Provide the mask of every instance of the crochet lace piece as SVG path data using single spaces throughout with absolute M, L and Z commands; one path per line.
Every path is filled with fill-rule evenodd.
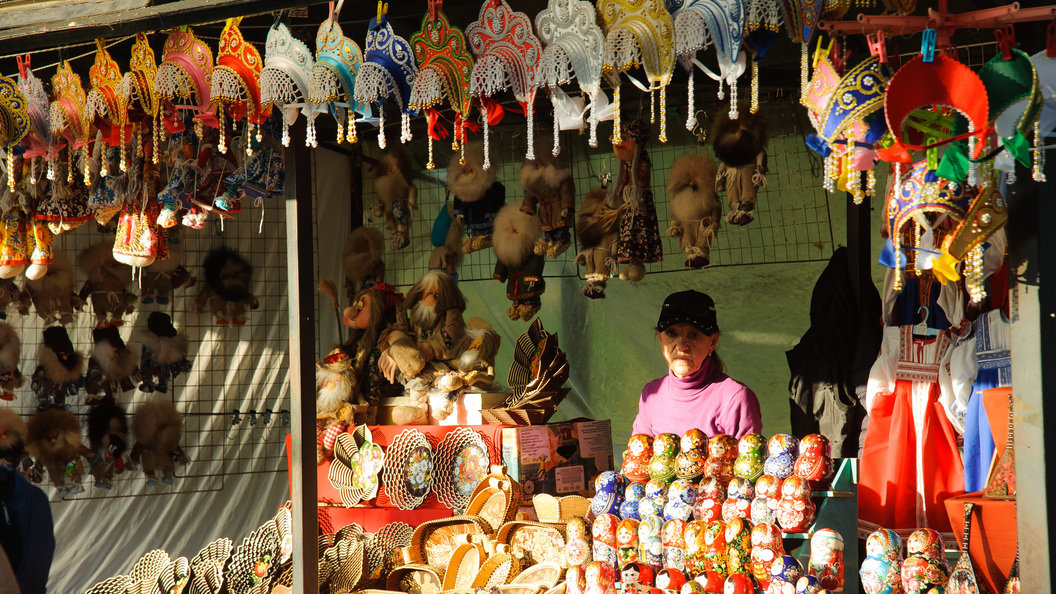
M 409 103 L 411 107 L 419 110 L 427 108 L 441 102 L 445 96 L 447 81 L 437 68 L 429 66 L 421 69 L 416 78 Z M 449 96 L 453 96 L 450 92 L 446 92 Z
M 245 83 L 240 75 L 230 68 L 223 66 L 219 66 L 214 69 L 211 82 L 210 96 L 218 100 L 225 100 L 231 102 L 246 102 L 251 98 Z
M 594 94 L 600 87 L 605 40 L 601 28 L 597 25 L 594 6 L 586 0 L 550 0 L 547 8 L 538 14 L 535 22 L 539 37 L 545 48 L 535 75 L 540 86 L 555 86 L 568 83 L 573 76 L 578 80 L 580 88 L 585 94 Z
M 650 82 L 666 85 L 670 78 L 674 65 L 675 53 L 674 49 L 675 39 L 674 24 L 670 14 L 658 0 L 598 0 L 597 9 L 606 28 L 606 40 L 604 70 L 626 71 L 641 64 Z
M 746 0 L 745 4 L 746 18 L 746 33 L 758 30 L 765 30 L 775 32 L 779 31 L 782 24 L 782 18 L 779 0 Z
M 402 96 L 397 91 L 396 82 L 389 71 L 376 63 L 366 62 L 361 68 L 356 78 L 355 96 L 357 100 L 366 103 L 382 103 L 390 97 L 395 97 L 401 108 L 405 107 Z
M 181 67 L 175 64 L 169 63 L 162 63 L 157 70 L 155 87 L 160 95 L 170 99 L 181 98 L 193 101 L 196 90 L 193 81 Z
M 720 66 L 724 73 L 737 59 L 744 30 L 744 10 L 740 0 L 692 0 L 680 10 L 674 19 L 676 35 L 676 55 L 693 54 L 714 42 Z

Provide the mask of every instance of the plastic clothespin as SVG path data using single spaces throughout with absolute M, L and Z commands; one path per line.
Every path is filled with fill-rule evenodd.
M 921 52 L 923 62 L 930 63 L 933 61 L 935 53 L 937 36 L 937 31 L 932 28 L 923 30 Z
M 250 426 L 256 426 L 258 420 L 256 411 L 254 409 L 250 409 L 247 413 L 250 421 Z
M 1003 59 L 1008 60 L 1012 60 L 1012 50 L 1016 45 L 1014 30 L 1012 25 L 1008 25 L 1003 29 L 995 29 L 994 34 Z
M 20 76 L 24 78 L 27 76 L 30 66 L 31 58 L 31 54 L 27 54 L 24 56 L 16 56 L 16 60 L 19 70 Z
M 291 421 L 290 414 L 289 410 L 284 409 L 280 411 L 282 418 L 282 422 L 283 426 L 289 426 Z
M 262 415 L 264 424 L 270 424 L 272 420 L 274 412 L 272 409 L 269 408 L 260 414 Z
M 436 19 L 438 11 L 442 9 L 442 0 L 428 0 L 428 11 L 430 19 Z
M 871 55 L 878 58 L 879 63 L 883 64 L 887 64 L 886 39 L 886 35 L 884 30 L 878 30 L 875 35 L 867 34 L 866 37 L 869 50 Z
M 823 40 L 820 35 L 817 42 L 816 49 L 813 55 L 812 64 L 812 68 L 817 68 L 821 58 L 824 56 L 831 56 L 835 41 L 836 40 L 832 39 L 826 49 L 823 45 Z
M 1056 22 L 1052 22 L 1047 26 L 1046 49 L 1046 57 L 1052 58 L 1056 58 Z
M 242 420 L 240 412 L 238 409 L 234 409 L 231 424 L 232 428 L 233 427 L 239 424 Z
M 379 0 L 378 2 L 376 18 L 375 23 L 381 23 L 382 17 L 386 15 L 388 11 L 388 4 L 383 0 Z

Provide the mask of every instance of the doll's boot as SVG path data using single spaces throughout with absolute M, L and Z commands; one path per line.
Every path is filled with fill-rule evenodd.
M 169 228 L 174 227 L 177 223 L 176 217 L 177 209 L 175 201 L 167 201 L 164 204 L 156 222 L 160 226 L 164 228 Z
M 547 255 L 548 251 L 549 242 L 545 239 L 540 238 L 536 241 L 534 245 L 534 253 L 537 255 Z
M 520 313 L 518 305 L 514 304 L 508 308 L 507 313 L 508 318 L 515 321 L 520 319 Z
M 631 263 L 622 268 L 619 274 L 619 278 L 622 280 L 628 280 L 633 282 L 637 282 L 643 279 L 645 275 L 645 266 L 640 263 Z
M 518 307 L 521 320 L 525 321 L 529 321 L 542 309 L 538 306 L 527 304 L 523 304 Z
M 561 243 L 549 242 L 546 253 L 547 257 L 554 259 L 557 258 L 570 248 L 571 244 L 570 242 Z

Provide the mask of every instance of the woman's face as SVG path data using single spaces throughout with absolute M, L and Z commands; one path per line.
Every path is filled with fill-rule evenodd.
M 659 333 L 659 339 L 665 359 L 671 371 L 679 378 L 687 377 L 697 371 L 706 358 L 716 349 L 718 338 L 718 333 L 707 336 L 694 326 L 687 323 L 676 323 Z

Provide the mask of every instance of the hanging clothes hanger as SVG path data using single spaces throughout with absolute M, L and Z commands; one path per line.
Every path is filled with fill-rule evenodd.
M 927 325 L 927 321 L 929 317 L 930 311 L 929 306 L 922 306 L 918 309 L 918 313 L 923 313 L 922 321 L 913 327 L 913 332 L 914 336 L 931 337 L 936 337 L 940 331 Z

